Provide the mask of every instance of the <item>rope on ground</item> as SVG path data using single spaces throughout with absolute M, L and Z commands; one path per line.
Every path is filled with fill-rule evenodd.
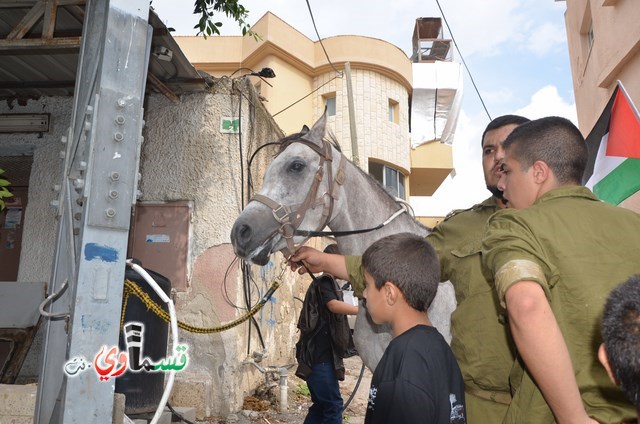
M 217 327 L 208 328 L 195 326 L 178 321 L 178 327 L 189 332 L 203 334 L 219 333 L 234 327 L 246 321 L 258 312 L 271 297 L 280 285 L 280 281 L 274 281 L 269 289 L 257 304 L 252 307 L 247 313 L 235 320 Z M 150 310 L 165 322 L 169 322 L 169 314 L 150 298 L 149 294 L 143 291 L 140 286 L 130 280 L 125 279 L 123 294 L 124 301 L 121 314 L 120 328 L 124 327 L 125 314 L 129 299 L 131 295 L 135 296 Z

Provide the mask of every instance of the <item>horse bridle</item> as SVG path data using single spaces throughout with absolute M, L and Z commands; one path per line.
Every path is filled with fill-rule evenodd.
M 289 140 L 282 145 L 282 151 L 292 143 L 301 143 L 307 146 L 317 153 L 320 157 L 319 165 L 310 188 L 303 202 L 297 205 L 283 205 L 261 194 L 254 195 L 249 201 L 258 201 L 271 209 L 274 219 L 281 225 L 266 239 L 268 240 L 280 233 L 286 242 L 289 255 L 295 254 L 296 248 L 292 238 L 297 234 L 297 229 L 304 219 L 306 212 L 310 209 L 315 209 L 318 205 L 323 205 L 322 220 L 316 231 L 322 230 L 329 222 L 332 216 L 334 201 L 338 198 L 334 192 L 335 185 L 343 185 L 345 176 L 344 168 L 346 161 L 340 152 L 339 157 L 339 167 L 334 181 L 332 173 L 332 164 L 333 160 L 331 144 L 327 140 L 322 140 L 322 146 L 302 137 Z M 316 198 L 319 186 L 323 179 L 325 165 L 327 170 L 328 182 L 328 190 Z M 329 201 L 324 201 L 327 196 Z

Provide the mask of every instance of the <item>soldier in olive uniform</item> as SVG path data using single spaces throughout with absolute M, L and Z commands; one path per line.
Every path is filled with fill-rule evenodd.
M 503 141 L 517 126 L 530 120 L 520 116 L 506 115 L 494 119 L 486 128 L 482 137 L 482 153 L 484 177 L 488 189 L 493 195 L 483 202 L 468 209 L 451 212 L 427 237 L 437 252 L 441 267 L 441 281 L 450 280 L 455 288 L 457 307 L 452 316 L 451 328 L 452 338 L 451 346 L 462 373 L 465 384 L 467 416 L 467 422 L 471 424 L 501 423 L 511 399 L 509 384 L 509 372 L 514 361 L 514 347 L 507 334 L 507 328 L 500 316 L 496 293 L 483 275 L 480 253 L 482 236 L 486 222 L 493 213 L 506 206 L 502 200 L 502 192 L 497 189 L 501 162 L 504 156 Z M 360 257 L 349 257 L 345 260 L 320 256 L 321 252 L 303 246 L 292 259 L 292 261 L 304 260 L 313 272 L 325 271 L 349 280 L 358 294 L 364 287 Z
M 506 308 L 511 332 L 521 360 L 514 362 L 511 378 L 513 396 L 504 423 L 596 422 L 618 423 L 635 418 L 635 409 L 608 378 L 604 369 L 599 366 L 596 352 L 600 343 L 599 322 L 607 295 L 619 282 L 640 271 L 640 215 L 599 201 L 590 190 L 580 185 L 587 158 L 586 144 L 579 130 L 568 119 L 549 117 L 518 126 L 505 141 L 505 157 L 498 186 L 502 190 L 509 208 L 496 213 L 489 220 L 483 241 L 482 257 L 487 269 L 494 276 L 495 286 L 501 305 Z

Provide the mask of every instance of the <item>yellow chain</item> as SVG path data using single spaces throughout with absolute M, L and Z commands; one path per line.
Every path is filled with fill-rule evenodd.
M 207 328 L 193 326 L 180 321 L 177 322 L 179 328 L 190 332 L 203 334 L 218 333 L 227 330 L 244 322 L 259 311 L 269 299 L 275 290 L 279 287 L 280 283 L 277 280 L 273 282 L 271 287 L 267 294 L 243 316 L 235 320 L 217 327 Z M 170 315 L 151 299 L 149 295 L 145 292 L 135 283 L 125 278 L 123 294 L 124 303 L 122 308 L 120 328 L 124 326 L 125 313 L 130 294 L 138 297 L 143 304 L 147 306 L 147 310 L 150 310 L 167 323 L 170 322 Z

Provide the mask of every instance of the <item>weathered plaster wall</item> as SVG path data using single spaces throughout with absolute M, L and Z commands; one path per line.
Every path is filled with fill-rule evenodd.
M 188 291 L 177 295 L 177 309 L 180 320 L 202 327 L 216 327 L 240 317 L 246 311 L 242 277 L 230 244 L 230 230 L 242 207 L 243 182 L 246 186 L 248 157 L 259 145 L 280 138 L 280 131 L 257 99 L 250 84 L 237 83 L 246 89 L 242 102 L 242 145 L 238 134 L 222 134 L 219 129 L 221 116 L 238 116 L 240 97 L 228 78 L 217 81 L 211 92 L 185 95 L 178 106 L 160 96 L 152 96 L 147 103 L 145 139 L 141 162 L 141 201 L 191 200 L 194 205 L 193 211 L 189 285 Z M 198 407 L 198 416 L 225 416 L 240 409 L 244 397 L 265 378 L 255 367 L 245 363 L 254 351 L 266 355 L 259 366 L 284 366 L 294 363 L 295 326 L 301 305 L 296 305 L 292 295 L 303 296 L 302 282 L 286 281 L 255 318 L 265 345 L 263 349 L 256 328 L 248 321 L 234 328 L 215 334 L 194 334 L 182 332 L 180 338 L 188 343 L 191 361 L 188 370 L 179 374 L 173 404 L 187 403 Z M 264 268 L 251 267 L 250 305 L 255 304 L 278 274 L 279 265 L 272 262 Z M 272 158 L 267 154 L 257 158 L 253 166 L 252 173 L 257 189 L 266 163 Z

